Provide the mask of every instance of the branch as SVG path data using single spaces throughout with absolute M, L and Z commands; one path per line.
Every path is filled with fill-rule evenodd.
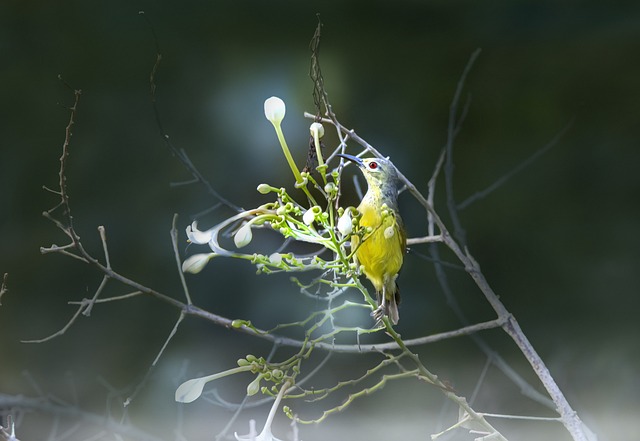
M 165 131 L 156 98 L 156 77 L 158 69 L 162 60 L 162 55 L 160 50 L 159 43 L 155 30 L 151 22 L 143 11 L 138 12 L 143 17 L 150 27 L 153 37 L 156 50 L 156 60 L 152 68 L 149 79 L 151 100 L 157 126 L 161 136 L 165 144 L 169 150 L 180 162 L 187 171 L 192 175 L 193 179 L 190 183 L 200 182 L 211 195 L 224 205 L 234 211 L 239 212 L 243 211 L 242 208 L 234 204 L 215 190 L 211 184 L 200 172 L 191 161 L 185 150 L 177 147 L 170 141 L 169 136 Z
M 72 421 L 85 423 L 107 431 L 112 434 L 123 436 L 127 439 L 142 441 L 163 441 L 163 439 L 147 433 L 133 426 L 131 423 L 125 424 L 120 423 L 111 418 L 84 411 L 72 406 L 56 403 L 44 398 L 38 398 L 0 394 L 0 408 L 8 408 L 25 410 L 30 411 L 38 411 L 57 416 L 68 418 Z
M 0 307 L 2 304 L 1 300 L 3 296 L 3 295 L 7 293 L 9 291 L 7 287 L 8 273 L 4 273 L 4 274 L 1 285 L 0 286 Z
M 496 190 L 515 175 L 523 170 L 530 165 L 541 156 L 557 144 L 565 134 L 573 125 L 574 119 L 572 118 L 563 129 L 555 135 L 553 139 L 544 146 L 536 151 L 530 156 L 484 189 L 475 193 L 456 206 L 457 211 L 461 211 L 473 203 L 484 198 Z

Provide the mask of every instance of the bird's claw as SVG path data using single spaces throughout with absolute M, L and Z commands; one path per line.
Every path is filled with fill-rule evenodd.
M 386 309 L 384 305 L 380 305 L 375 310 L 371 312 L 371 316 L 373 317 L 376 322 L 376 324 L 380 324 L 386 314 Z

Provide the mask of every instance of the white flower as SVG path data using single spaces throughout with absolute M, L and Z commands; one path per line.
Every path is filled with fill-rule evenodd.
M 352 220 L 351 215 L 351 210 L 346 209 L 343 214 L 338 221 L 337 227 L 339 231 L 343 236 L 347 236 L 352 232 L 353 228 Z
M 245 246 L 250 243 L 252 239 L 252 235 L 251 224 L 247 223 L 238 230 L 234 236 L 234 242 L 237 248 L 241 248 Z
M 194 274 L 198 273 L 205 267 L 209 260 L 216 256 L 216 253 L 202 253 L 198 254 L 195 254 L 189 257 L 183 262 L 182 267 L 182 271 Z
M 250 423 L 250 433 L 244 436 L 240 436 L 236 433 L 234 433 L 236 440 L 241 441 L 283 441 L 272 435 L 271 426 L 276 412 L 279 407 L 280 403 L 285 391 L 289 388 L 290 383 L 287 381 L 282 386 L 273 404 L 266 421 L 263 429 L 259 435 L 255 436 L 255 421 L 251 420 Z
M 191 379 L 182 383 L 177 389 L 175 393 L 175 402 L 189 403 L 195 400 L 201 396 L 204 387 L 207 383 L 224 377 L 242 372 L 246 372 L 251 370 L 250 364 L 245 366 L 241 366 L 218 373 L 202 377 Z
M 264 101 L 264 110 L 266 118 L 271 122 L 274 126 L 279 125 L 284 118 L 286 113 L 286 108 L 285 104 L 283 100 L 277 97 L 273 96 Z
M 207 244 L 211 241 L 213 234 L 215 230 L 215 227 L 205 231 L 201 231 L 197 229 L 197 223 L 195 220 L 191 225 L 187 226 L 186 231 L 187 236 L 189 241 L 193 243 L 201 245 L 203 244 Z

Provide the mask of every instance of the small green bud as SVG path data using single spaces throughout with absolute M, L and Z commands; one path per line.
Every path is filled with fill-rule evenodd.
M 257 361 L 257 357 L 253 356 L 255 355 L 250 354 L 246 356 L 246 358 L 249 362 L 253 362 Z
M 257 191 L 262 194 L 268 194 L 273 188 L 267 184 L 263 184 L 265 183 L 261 184 L 257 187 Z
M 237 363 L 239 367 L 249 366 L 251 363 L 247 360 L 243 358 L 237 360 Z
M 244 320 L 236 319 L 232 321 L 231 326 L 234 328 L 241 328 L 246 323 Z

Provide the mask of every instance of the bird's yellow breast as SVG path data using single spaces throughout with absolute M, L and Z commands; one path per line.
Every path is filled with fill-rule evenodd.
M 372 233 L 365 236 L 361 244 L 358 236 L 352 237 L 352 246 L 357 247 L 356 256 L 359 263 L 364 266 L 364 272 L 366 276 L 372 283 L 377 291 L 381 291 L 385 284 L 387 296 L 392 296 L 396 290 L 395 277 L 402 265 L 406 242 L 405 234 L 399 221 L 393 213 L 383 218 L 381 212 L 379 204 L 371 204 L 364 200 L 358 208 L 361 213 L 360 225 L 364 227 L 372 227 Z

